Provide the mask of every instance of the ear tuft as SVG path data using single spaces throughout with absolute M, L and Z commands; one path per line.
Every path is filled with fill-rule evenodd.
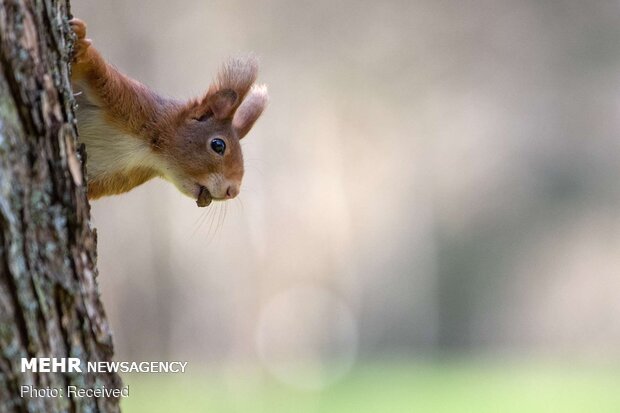
M 256 80 L 258 72 L 258 59 L 252 55 L 244 58 L 233 58 L 226 62 L 220 70 L 217 77 L 217 82 L 216 82 L 218 90 L 225 89 L 231 89 L 238 93 L 241 99 L 242 99 Z
M 260 116 L 267 105 L 269 100 L 267 86 L 265 85 L 253 85 L 250 90 L 247 96 L 243 101 L 235 113 L 233 118 L 232 125 L 240 140 L 249 132 L 253 125 Z
M 218 119 L 226 119 L 232 115 L 252 86 L 256 79 L 258 71 L 258 60 L 254 57 L 247 57 L 245 58 L 234 58 L 225 63 L 217 75 L 216 79 L 210 87 L 204 100 Z

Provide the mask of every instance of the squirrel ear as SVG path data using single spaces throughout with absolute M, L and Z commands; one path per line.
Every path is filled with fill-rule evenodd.
M 212 94 L 207 97 L 207 105 L 211 110 L 216 119 L 225 119 L 230 117 L 237 105 L 238 95 L 234 90 L 228 89 L 224 89 Z
M 266 85 L 253 85 L 250 90 L 247 96 L 236 111 L 232 121 L 232 126 L 241 140 L 250 130 L 265 108 L 268 102 L 268 93 Z
M 258 68 L 258 64 L 255 58 L 250 57 L 246 58 L 241 58 L 231 59 L 222 66 L 215 80 L 210 87 L 205 98 L 205 102 L 216 118 L 222 120 L 231 118 L 233 114 L 256 79 Z

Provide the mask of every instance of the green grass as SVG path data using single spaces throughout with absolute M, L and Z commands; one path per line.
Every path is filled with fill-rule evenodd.
M 308 392 L 293 389 L 274 380 L 264 372 L 236 370 L 226 374 L 210 373 L 206 367 L 203 374 L 161 375 L 129 375 L 122 378 L 130 387 L 130 397 L 123 400 L 123 411 L 130 413 L 210 412 L 217 413 L 239 412 L 256 413 L 406 413 L 414 412 L 435 413 L 616 413 L 620 412 L 620 368 L 565 365 L 485 362 L 419 363 L 379 364 L 356 367 L 345 379 L 322 391 Z

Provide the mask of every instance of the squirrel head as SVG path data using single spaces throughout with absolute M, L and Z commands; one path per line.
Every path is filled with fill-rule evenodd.
M 268 99 L 267 86 L 254 84 L 257 75 L 258 67 L 256 59 L 249 59 L 234 59 L 225 64 L 203 98 L 190 102 L 181 108 L 172 123 L 176 125 L 169 144 L 165 149 L 165 156 L 168 158 L 166 176 L 181 192 L 195 199 L 200 207 L 209 205 L 212 200 L 223 200 L 234 198 L 239 192 L 244 171 L 243 158 L 240 142 L 247 134 L 266 106 Z

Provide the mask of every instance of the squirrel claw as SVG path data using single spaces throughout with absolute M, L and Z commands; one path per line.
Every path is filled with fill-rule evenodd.
M 91 46 L 92 42 L 90 39 L 85 38 L 86 34 L 86 24 L 81 20 L 76 18 L 72 18 L 69 22 L 73 31 L 76 35 L 77 39 L 74 45 L 73 56 L 73 60 L 77 62 L 83 57 L 89 47 Z
M 86 34 L 86 24 L 81 20 L 77 18 L 72 18 L 69 22 L 72 28 L 78 39 L 84 39 Z

